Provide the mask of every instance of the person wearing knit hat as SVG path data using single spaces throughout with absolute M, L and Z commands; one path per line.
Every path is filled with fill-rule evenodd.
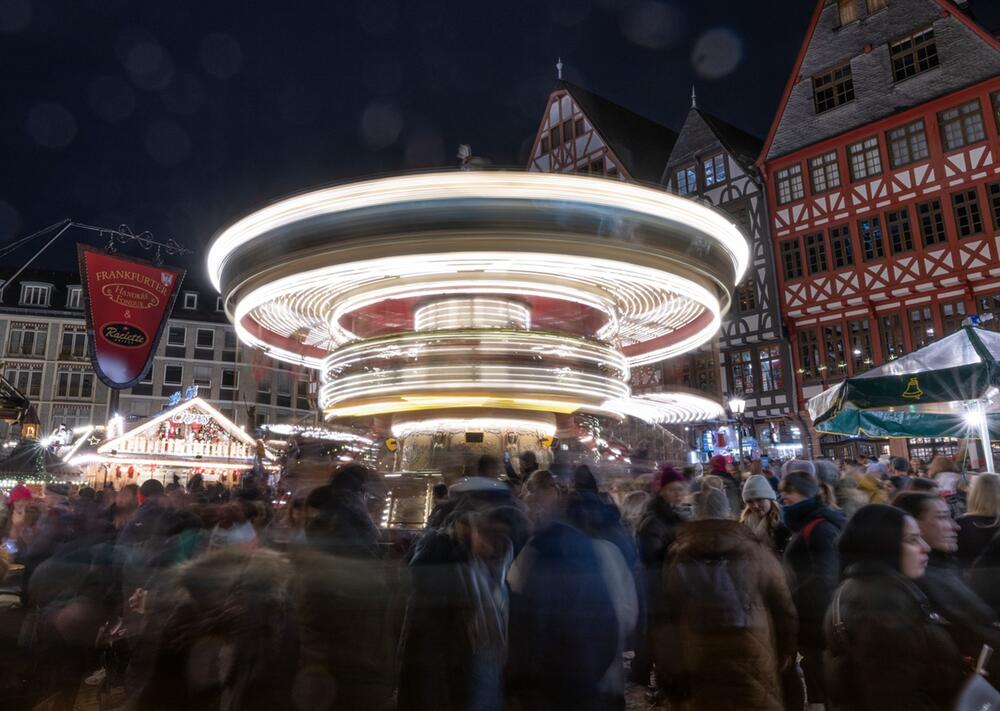
M 781 512 L 774 489 L 764 476 L 757 474 L 748 478 L 744 485 L 742 494 L 746 504 L 739 521 L 749 527 L 756 537 L 777 552 L 781 554 L 790 536 L 790 531 L 781 523 Z
M 19 483 L 12 488 L 7 498 L 7 507 L 12 510 L 15 504 L 20 501 L 29 501 L 33 498 L 30 489 L 23 484 Z

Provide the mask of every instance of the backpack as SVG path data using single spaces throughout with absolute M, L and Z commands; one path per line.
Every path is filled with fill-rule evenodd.
M 698 559 L 677 564 L 676 569 L 686 591 L 688 602 L 686 608 L 686 614 L 697 627 L 705 629 L 741 629 L 750 626 L 750 606 L 746 595 L 740 590 L 733 577 L 732 567 L 738 563 L 724 559 Z

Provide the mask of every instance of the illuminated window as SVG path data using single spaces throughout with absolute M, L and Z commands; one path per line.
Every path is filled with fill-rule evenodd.
M 881 225 L 878 215 L 863 219 L 858 221 L 860 242 L 862 247 L 862 252 L 864 261 L 869 261 L 884 258 L 884 249 Z
M 705 177 L 705 183 L 706 187 L 718 184 L 726 181 L 727 177 L 726 170 L 725 157 L 722 153 L 704 161 L 703 165 Z
M 926 345 L 934 340 L 935 334 L 932 312 L 930 305 L 909 309 L 911 347 L 915 350 Z
M 845 224 L 830 229 L 830 243 L 834 269 L 846 268 L 853 265 L 853 246 L 849 226 Z
M 905 354 L 905 347 L 903 326 L 900 315 L 897 313 L 883 315 L 880 319 L 880 334 L 884 353 L 887 360 L 892 360 Z
M 755 390 L 754 383 L 753 362 L 751 350 L 741 350 L 730 353 L 731 363 L 731 388 L 734 393 L 749 393 Z
M 82 308 L 82 288 L 79 286 L 72 286 L 68 288 L 67 296 L 66 307 L 70 309 L 78 309 Z
M 847 371 L 843 328 L 840 322 L 831 322 L 822 326 L 824 354 L 825 377 L 844 375 Z
M 857 0 L 837 0 L 839 22 L 841 26 L 849 24 L 858 20 L 857 4 Z
M 961 327 L 961 323 L 967 316 L 965 302 L 962 300 L 940 304 L 942 327 L 943 333 L 940 335 L 945 336 L 955 332 Z
M 761 348 L 759 352 L 761 388 L 765 392 L 778 390 L 782 389 L 783 378 L 780 346 L 767 346 Z
M 679 194 L 684 195 L 696 193 L 698 189 L 697 184 L 697 176 L 694 166 L 689 166 L 676 172 L 675 178 L 677 190 Z
M 821 362 L 816 329 L 808 328 L 799 331 L 797 336 L 799 353 L 800 372 L 804 384 L 819 379 L 821 372 L 820 368 Z
M 848 321 L 848 331 L 851 351 L 850 356 L 854 373 L 860 373 L 870 368 L 873 364 L 871 333 L 868 319 Z
M 26 283 L 22 285 L 20 304 L 27 306 L 48 306 L 51 286 L 42 284 L 32 284 Z

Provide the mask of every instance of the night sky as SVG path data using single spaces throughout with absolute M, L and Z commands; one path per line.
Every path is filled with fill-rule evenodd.
M 159 2 L 119 0 L 0 0 L 0 60 L 4 102 L 0 112 L 0 245 L 66 217 L 112 228 L 120 223 L 189 245 L 197 254 L 189 265 L 204 273 L 204 247 L 215 232 L 240 215 L 284 195 L 325 184 L 398 171 L 454 165 L 459 142 L 499 164 L 523 167 L 561 56 L 566 78 L 677 130 L 687 112 L 692 83 L 702 107 L 762 137 L 766 133 L 814 4 L 813 0 L 674 0 L 513 0 L 499 3 L 408 0 L 336 0 L 325 2 Z M 45 264 L 70 268 L 73 241 L 95 241 L 86 233 L 69 234 Z M 1000 27 L 1000 3 L 980 1 L 976 9 L 984 27 Z M 32 252 L 26 248 L 5 259 L 17 264 Z

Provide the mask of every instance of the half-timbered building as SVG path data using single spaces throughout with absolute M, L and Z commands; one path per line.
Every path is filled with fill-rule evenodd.
M 662 181 L 679 194 L 708 203 L 728 213 L 746 235 L 751 247 L 752 260 L 743 284 L 739 286 L 732 307 L 723 319 L 718 346 L 721 388 L 728 396 L 739 396 L 746 400 L 744 448 L 748 454 L 754 448 L 783 456 L 794 454 L 801 446 L 791 434 L 794 423 L 786 418 L 794 401 L 794 383 L 790 374 L 791 354 L 781 323 L 767 213 L 767 206 L 759 171 L 754 163 L 761 150 L 762 140 L 699 108 L 692 94 L 692 105 L 672 151 Z
M 950 0 L 819 0 L 759 160 L 766 181 L 781 312 L 792 346 L 799 410 L 807 398 L 836 381 L 912 351 L 957 329 L 966 315 L 1000 310 L 1000 43 Z M 912 452 L 925 456 L 935 452 L 935 443 L 911 443 Z

